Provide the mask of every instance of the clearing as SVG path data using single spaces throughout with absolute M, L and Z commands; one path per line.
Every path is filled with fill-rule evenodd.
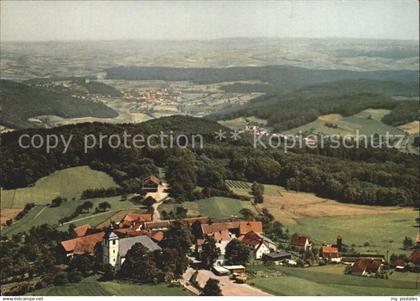
M 33 202 L 38 205 L 46 205 L 51 203 L 51 200 L 59 196 L 66 198 L 70 201 L 74 198 L 79 199 L 82 192 L 88 189 L 119 187 L 110 176 L 104 172 L 93 170 L 87 166 L 80 166 L 57 171 L 47 176 L 40 179 L 32 186 L 9 190 L 3 190 L 1 204 L 1 208 L 22 208 L 28 203 Z
M 241 201 L 241 200 L 223 197 L 210 197 L 212 198 L 203 199 L 196 201 L 192 202 L 176 203 L 164 203 L 158 208 L 161 212 L 164 210 L 169 213 L 171 211 L 175 212 L 176 208 L 177 207 L 181 206 L 188 209 L 187 215 L 190 217 L 195 216 L 207 216 L 211 218 L 225 218 L 235 216 L 240 216 L 239 211 L 244 208 L 246 208 L 256 212 L 254 206 L 248 201 Z
M 419 132 L 420 126 L 420 122 L 418 121 L 415 121 L 399 126 L 399 130 L 400 129 L 407 133 L 411 135 L 414 134 L 418 134 Z

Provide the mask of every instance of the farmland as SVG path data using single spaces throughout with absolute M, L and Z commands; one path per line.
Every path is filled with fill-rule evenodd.
M 359 277 L 348 275 L 344 275 L 344 265 L 330 265 L 328 266 L 319 266 L 302 269 L 298 268 L 278 267 L 252 266 L 249 269 L 252 275 L 248 281 L 259 288 L 275 295 L 376 295 L 380 296 L 397 295 L 415 295 L 419 292 L 416 288 L 416 277 L 415 273 L 392 273 L 387 280 L 383 279 Z
M 406 253 L 407 251 L 401 250 L 403 236 L 408 236 L 414 239 L 418 230 L 415 226 L 415 219 L 419 214 L 411 208 L 370 206 L 346 204 L 318 197 L 312 193 L 294 192 L 275 185 L 264 185 L 264 203 L 257 206 L 261 208 L 267 208 L 275 219 L 286 225 L 291 233 L 295 232 L 309 235 L 316 244 L 320 244 L 324 242 L 334 242 L 337 235 L 342 235 L 345 244 L 362 252 L 375 252 L 384 253 L 387 249 L 391 253 Z M 226 181 L 228 187 L 234 192 L 240 195 L 250 196 L 251 183 L 239 181 Z
M 88 223 L 94 226 L 101 224 L 111 219 L 115 220 L 121 215 L 120 212 L 126 212 L 130 210 L 140 210 L 142 209 L 138 206 L 127 200 L 122 202 L 120 196 L 114 196 L 116 197 L 98 198 L 83 200 L 69 200 L 62 203 L 59 207 L 37 206 L 33 209 L 19 221 L 15 221 L 12 225 L 5 228 L 1 231 L 6 235 L 15 234 L 15 233 L 28 230 L 32 227 L 47 223 L 51 225 L 58 225 L 61 218 L 68 216 L 74 212 L 79 205 L 86 201 L 92 202 L 94 208 L 100 203 L 106 201 L 111 205 L 110 211 L 104 212 L 94 213 L 94 210 L 79 215 L 72 221 L 63 225 L 59 230 L 67 230 L 68 224 L 73 222 L 76 226 Z
M 381 118 L 389 113 L 389 110 L 379 109 L 368 109 L 351 116 L 345 117 L 335 114 L 322 115 L 316 120 L 302 126 L 285 131 L 283 134 L 293 135 L 301 133 L 310 133 L 324 135 L 330 135 L 353 136 L 359 133 L 359 135 L 371 135 L 378 134 L 383 135 L 387 132 L 390 134 L 403 134 L 402 130 L 385 124 L 381 122 Z M 332 123 L 338 127 L 327 126 L 327 123 Z
M 119 282 L 115 281 L 111 282 L 100 282 L 93 278 L 87 278 L 79 283 L 73 284 L 69 284 L 62 286 L 55 286 L 46 288 L 31 292 L 31 295 L 40 296 L 113 296 L 117 295 L 130 296 L 190 296 L 189 292 L 177 287 L 170 287 L 166 284 L 140 284 L 125 282 Z
M 198 216 L 198 215 L 211 217 L 212 218 L 224 218 L 234 216 L 240 216 L 239 211 L 243 208 L 247 208 L 251 210 L 255 211 L 255 209 L 250 202 L 246 201 L 242 201 L 237 199 L 233 199 L 224 197 L 210 197 L 212 198 L 203 199 L 193 202 L 185 202 L 181 204 L 167 203 L 163 204 L 159 209 L 161 211 L 165 210 L 167 212 L 174 211 L 175 213 L 176 207 L 181 206 L 188 209 L 187 215 L 190 216 Z
M 402 250 L 402 242 L 405 235 L 415 240 L 418 230 L 415 226 L 415 219 L 419 214 L 414 210 L 401 210 L 394 213 L 378 215 L 353 216 L 344 218 L 340 217 L 303 218 L 298 220 L 296 224 L 288 226 L 292 233 L 295 232 L 308 234 L 315 242 L 319 244 L 323 242 L 334 242 L 337 235 L 343 236 L 343 243 L 351 247 L 353 244 L 355 249 L 361 252 L 368 252 L 386 254 L 386 252 L 400 254 L 404 253 L 408 254 L 410 251 Z
M 89 189 L 117 187 L 117 185 L 110 176 L 103 172 L 93 170 L 86 166 L 80 166 L 57 171 L 49 175 L 38 180 L 33 186 L 29 187 L 3 191 L 1 203 L 1 208 L 23 208 L 28 203 L 33 202 L 38 205 L 45 205 L 50 203 L 52 199 L 60 196 L 69 200 L 73 198 L 80 198 L 81 193 L 85 190 Z

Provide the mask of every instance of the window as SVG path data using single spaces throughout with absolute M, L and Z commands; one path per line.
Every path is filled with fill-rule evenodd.
M 116 240 L 113 240 L 112 243 L 114 246 L 116 244 Z

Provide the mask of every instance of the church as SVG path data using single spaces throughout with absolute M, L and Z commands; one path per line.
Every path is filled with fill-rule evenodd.
M 125 260 L 125 256 L 130 248 L 137 243 L 141 244 L 151 252 L 161 249 L 152 239 L 144 235 L 132 237 L 127 237 L 121 238 L 116 234 L 114 232 L 110 232 L 104 236 L 102 244 L 103 250 L 103 263 L 112 265 L 116 270 L 120 269 Z

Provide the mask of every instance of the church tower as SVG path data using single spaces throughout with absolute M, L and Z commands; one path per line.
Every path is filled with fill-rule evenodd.
M 119 245 L 119 237 L 113 232 L 108 233 L 110 234 L 105 235 L 103 242 L 103 263 L 105 264 L 109 264 L 115 267 L 116 266 L 118 265 Z

